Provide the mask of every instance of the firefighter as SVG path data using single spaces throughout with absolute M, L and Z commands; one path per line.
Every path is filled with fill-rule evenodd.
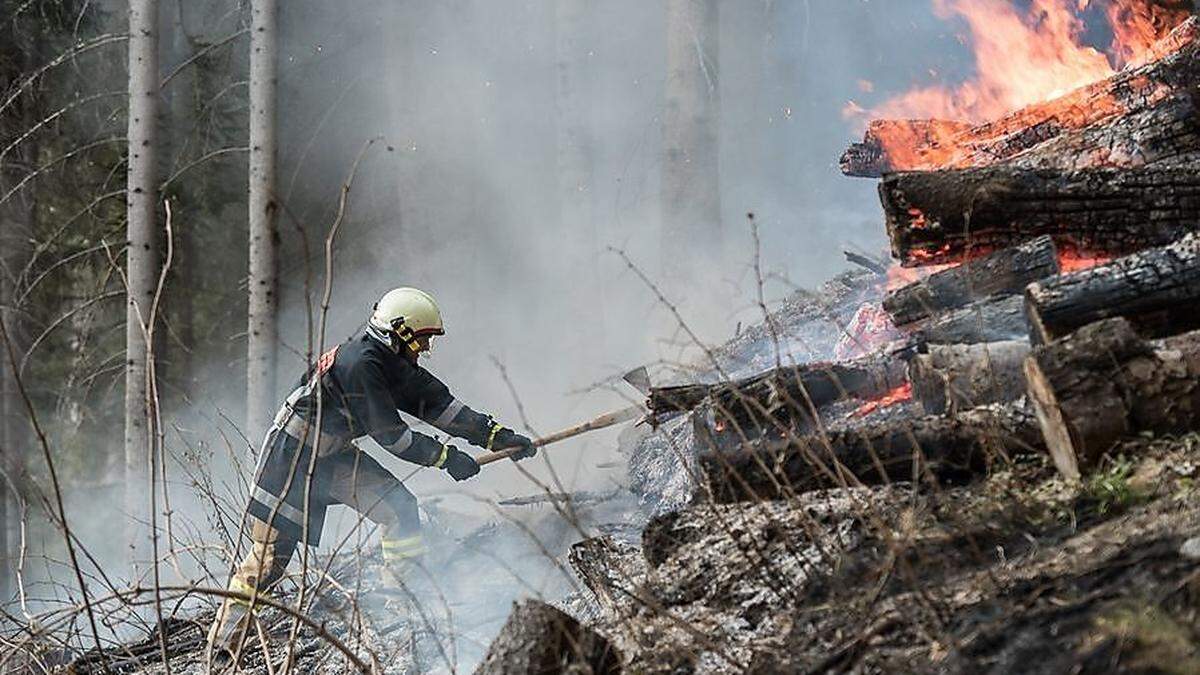
M 453 436 L 488 450 L 516 448 L 515 461 L 534 457 L 536 450 L 532 441 L 456 400 L 442 382 L 418 364 L 419 356 L 429 351 L 432 337 L 445 335 L 440 310 L 431 295 L 413 288 L 397 288 L 385 294 L 376 305 L 363 334 L 322 354 L 281 406 L 267 434 L 256 467 L 246 518 L 252 548 L 235 570 L 229 584 L 230 591 L 261 598 L 282 575 L 298 544 L 318 545 L 327 506 L 344 503 L 381 527 L 384 567 L 399 581 L 419 566 L 423 548 L 416 497 L 394 475 L 349 442 L 367 434 L 394 455 L 409 462 L 445 470 L 458 482 L 479 474 L 480 467 L 469 453 L 408 428 L 398 411 L 410 414 Z M 208 635 L 210 653 L 216 661 L 225 661 L 238 649 L 258 605 L 238 599 L 225 600 Z

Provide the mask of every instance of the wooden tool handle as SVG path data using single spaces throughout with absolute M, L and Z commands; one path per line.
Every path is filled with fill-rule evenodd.
M 540 448 L 596 430 L 613 426 L 642 416 L 644 412 L 643 406 L 636 405 L 628 408 L 606 414 L 589 421 L 560 431 L 538 439 L 534 441 L 534 446 Z M 486 453 L 475 458 L 480 467 L 500 460 L 506 459 L 519 452 L 520 448 L 509 448 L 502 450 Z

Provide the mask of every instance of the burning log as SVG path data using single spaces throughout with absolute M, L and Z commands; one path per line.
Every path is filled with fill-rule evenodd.
M 1153 336 L 1171 335 L 1200 327 L 1200 315 L 1195 309 L 1200 299 L 1200 236 L 1193 234 L 1167 246 L 1138 253 L 1101 266 L 1033 284 L 1026 290 L 1026 309 L 1031 327 L 1031 339 L 1039 345 L 1064 336 L 1085 325 L 1109 317 L 1119 316 L 1128 318 L 1145 334 Z
M 981 258 L 968 261 L 961 265 L 940 271 L 888 293 L 883 300 L 883 307 L 892 317 L 896 325 L 900 326 L 924 319 L 947 310 L 962 307 L 974 301 L 994 296 L 1020 293 L 1029 283 L 1060 273 L 1057 250 L 1051 237 L 1043 236 L 1015 247 L 1006 248 Z
M 917 481 L 930 478 L 952 480 L 974 476 L 986 470 L 991 458 L 1004 453 L 1024 453 L 1042 448 L 1042 437 L 1033 413 L 1023 404 L 981 406 L 954 416 L 931 416 L 868 425 L 847 430 L 799 437 L 789 441 L 768 443 L 758 447 L 749 445 L 732 452 L 703 451 L 698 458 L 704 477 L 703 484 L 714 501 L 722 503 L 751 500 L 784 498 L 819 489 L 900 481 Z
M 914 324 L 914 338 L 918 343 L 931 344 L 973 344 L 1011 340 L 1027 335 L 1029 328 L 1024 309 L 1024 301 L 1020 294 L 982 300 L 935 317 L 920 324 Z
M 481 674 L 582 672 L 601 674 L 621 672 L 619 655 L 613 646 L 603 637 L 581 624 L 575 619 L 552 606 L 537 600 L 527 600 L 516 604 L 506 624 L 492 643 L 484 660 L 475 672 Z
M 1158 60 L 1116 74 L 1051 101 L 1035 104 L 983 124 L 973 125 L 941 120 L 876 120 L 870 124 L 863 142 L 852 146 L 842 157 L 841 170 L 849 176 L 878 177 L 890 172 L 990 166 L 1006 162 L 1025 167 L 1067 170 L 1103 167 L 1136 167 L 1163 162 L 1180 165 L 1196 157 L 1200 144 L 1200 117 L 1197 113 L 1197 89 L 1200 85 L 1200 48 L 1197 18 L 1183 23 L 1152 50 Z
M 815 363 L 777 369 L 755 376 L 727 383 L 682 385 L 652 388 L 648 397 L 647 406 L 654 417 L 676 412 L 687 412 L 706 402 L 725 412 L 758 416 L 778 410 L 783 407 L 807 408 L 809 404 L 818 409 L 832 402 L 848 398 L 873 398 L 897 386 L 905 378 L 903 362 L 893 357 L 872 357 L 844 363 Z
M 1068 479 L 1077 480 L 1123 437 L 1134 432 L 1177 433 L 1200 429 L 1200 330 L 1155 341 L 1140 338 L 1126 319 L 1114 318 L 1089 325 L 1067 337 L 1036 349 L 1024 364 L 1028 387 L 1047 446 L 1059 471 Z
M 951 414 L 980 405 L 1013 401 L 1025 393 L 1025 383 L 1022 366 L 1030 351 L 1028 341 L 1010 341 L 969 345 L 931 345 L 926 353 L 915 356 L 909 363 L 909 378 L 912 383 L 915 397 L 927 414 Z
M 961 260 L 972 252 L 998 250 L 1041 235 L 1048 235 L 1078 250 L 1120 255 L 1172 242 L 1192 230 L 1200 219 L 1200 173 L 1193 168 L 1090 169 L 1068 172 L 1000 167 L 978 169 L 887 175 L 879 188 L 894 256 L 906 267 Z

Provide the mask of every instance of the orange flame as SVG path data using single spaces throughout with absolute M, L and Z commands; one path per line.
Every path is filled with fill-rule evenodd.
M 1114 75 L 1118 67 L 1139 63 L 1153 55 L 1153 45 L 1186 19 L 1189 11 L 1178 2 L 1166 7 L 1154 0 L 1032 0 L 1025 11 L 1010 0 L 932 0 L 936 14 L 945 18 L 957 17 L 965 21 L 969 34 L 966 40 L 973 50 L 977 71 L 976 78 L 953 87 L 935 86 L 917 88 L 883 103 L 869 112 L 872 117 L 898 118 L 934 118 L 982 122 L 1028 105 L 1056 98 L 1083 86 Z M 1102 6 L 1114 38 L 1107 54 L 1082 42 L 1086 26 L 1081 14 L 1092 5 Z
M 913 396 L 913 388 L 911 383 L 907 382 L 866 403 L 859 407 L 853 414 L 857 416 L 864 416 L 877 410 L 911 400 Z
M 1107 255 L 1084 252 L 1070 247 L 1060 247 L 1058 254 L 1060 269 L 1062 273 L 1066 273 L 1089 269 L 1112 261 L 1112 257 Z

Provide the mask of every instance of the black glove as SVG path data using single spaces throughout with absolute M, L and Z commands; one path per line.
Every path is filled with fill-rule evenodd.
M 480 472 L 480 466 L 472 456 L 450 445 L 447 450 L 447 457 L 442 467 L 457 481 L 462 481 L 470 478 L 476 475 Z
M 534 457 L 538 451 L 532 440 L 508 428 L 501 428 L 496 433 L 492 445 L 495 450 L 504 450 L 517 449 L 510 457 L 514 462 Z

